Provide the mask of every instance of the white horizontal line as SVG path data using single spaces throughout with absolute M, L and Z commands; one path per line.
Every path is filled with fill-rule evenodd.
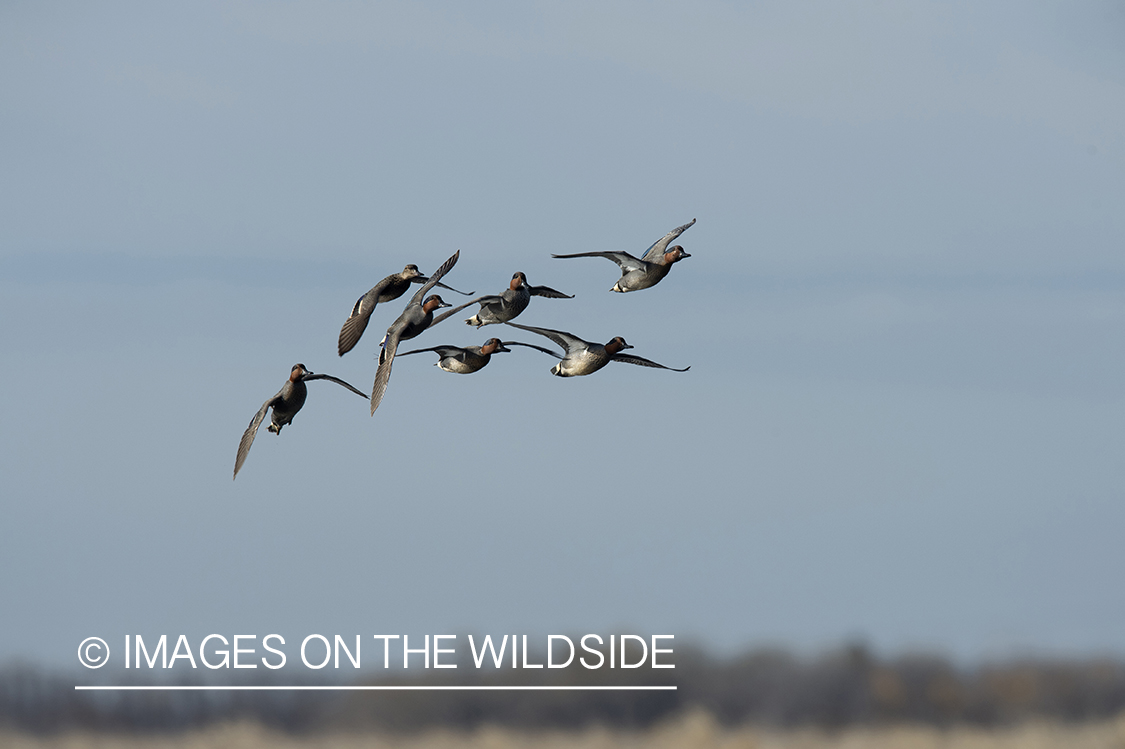
M 163 685 L 143 686 L 118 686 L 100 685 L 88 686 L 76 685 L 74 690 L 83 691 L 676 691 L 678 686 L 672 685 L 650 686 L 604 686 L 600 685 L 540 686 L 527 686 L 511 685 L 493 686 L 447 685 L 423 686 L 413 685 L 392 686 L 388 685 L 328 686 L 295 685 L 291 686 L 242 685 L 234 686 L 167 686 Z

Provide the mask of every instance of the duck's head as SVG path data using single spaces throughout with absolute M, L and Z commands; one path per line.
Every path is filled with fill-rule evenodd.
M 302 379 L 305 376 L 312 373 L 306 369 L 305 365 L 298 363 L 293 365 L 289 379 L 292 383 Z
M 497 352 L 510 352 L 510 349 L 506 348 L 500 340 L 500 339 L 494 337 L 489 339 L 481 346 L 481 355 L 490 355 Z
M 623 350 L 633 348 L 633 346 L 627 344 L 624 338 L 617 336 L 605 345 L 605 349 L 608 354 L 613 355 Z
M 692 257 L 679 245 L 675 245 L 664 254 L 665 263 L 670 264 L 674 263 L 685 258 Z
M 427 297 L 422 306 L 424 312 L 432 312 L 438 308 L 447 307 L 451 307 L 452 305 L 445 303 L 439 295 L 432 295 Z

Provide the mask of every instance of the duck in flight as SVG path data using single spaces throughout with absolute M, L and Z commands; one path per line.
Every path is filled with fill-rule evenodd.
M 492 354 L 502 352 L 512 352 L 505 346 L 514 345 L 525 346 L 556 356 L 551 350 L 542 347 L 513 341 L 503 342 L 494 337 L 489 339 L 481 346 L 460 347 L 451 345 L 438 346 L 399 353 L 398 357 L 425 352 L 436 352 L 439 356 L 439 361 L 434 364 L 447 372 L 462 374 L 470 374 L 478 371 L 488 364 Z
M 552 374 L 562 377 L 580 376 L 592 374 L 605 366 L 611 361 L 618 361 L 648 367 L 659 368 L 679 372 L 686 372 L 690 367 L 679 369 L 670 368 L 639 356 L 621 353 L 624 350 L 633 348 L 619 335 L 604 345 L 586 341 L 566 332 L 523 325 L 509 322 L 508 325 L 547 337 L 563 349 L 566 353 L 562 355 L 543 349 L 539 349 L 561 360 L 550 370 Z
M 384 339 L 371 396 L 371 414 L 374 414 L 386 392 L 393 362 L 400 342 L 414 338 L 441 320 L 434 320 L 433 311 L 439 308 L 450 306 L 437 295 L 425 296 L 456 263 L 459 257 L 458 251 L 443 263 L 415 294 L 402 313 L 388 329 Z
M 366 394 L 344 381 L 331 375 L 311 373 L 303 364 L 299 363 L 292 367 L 290 377 L 279 392 L 265 402 L 255 415 L 241 438 L 236 457 L 234 472 L 234 478 L 241 468 L 253 443 L 257 432 L 268 410 L 272 408 L 271 421 L 268 427 L 269 432 L 280 434 L 281 429 L 292 422 L 293 418 L 302 409 L 307 397 L 307 387 L 305 383 L 312 380 L 324 379 L 338 384 L 365 398 Z
M 622 276 L 610 290 L 623 293 L 653 287 L 668 274 L 673 264 L 690 256 L 679 244 L 668 249 L 668 244 L 693 225 L 697 221 L 693 218 L 691 222 L 675 228 L 651 246 L 640 259 L 626 252 L 617 251 L 576 253 L 572 254 L 551 254 L 555 258 L 602 257 L 612 260 L 621 268 Z
M 459 312 L 472 304 L 480 304 L 480 311 L 465 322 L 478 328 L 485 325 L 504 323 L 513 319 L 526 309 L 532 296 L 569 299 L 574 297 L 545 286 L 533 286 L 528 284 L 526 276 L 523 272 L 516 272 L 511 279 L 509 288 L 500 294 L 482 296 L 469 301 L 442 314 L 434 323 L 435 324 Z
M 342 356 L 353 348 L 358 342 L 366 328 L 372 313 L 378 304 L 392 301 L 402 296 L 412 283 L 425 284 L 429 279 L 421 273 L 415 264 L 407 264 L 401 273 L 391 274 L 383 279 L 357 300 L 351 313 L 341 329 L 338 342 L 338 355 Z M 474 292 L 461 292 L 446 285 L 439 283 L 441 287 L 460 294 L 470 295 Z

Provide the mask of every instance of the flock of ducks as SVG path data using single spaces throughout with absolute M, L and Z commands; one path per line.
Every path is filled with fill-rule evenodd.
M 389 275 L 358 299 L 339 333 L 338 354 L 342 356 L 357 346 L 377 305 L 398 299 L 414 284 L 422 284 L 397 319 L 389 327 L 382 341 L 378 367 L 369 401 L 372 416 L 385 396 L 395 357 L 434 351 L 440 357 L 437 366 L 450 373 L 471 374 L 487 366 L 493 353 L 511 351 L 508 346 L 530 347 L 560 360 L 550 371 L 560 377 L 591 375 L 612 361 L 683 372 L 691 368 L 675 369 L 622 351 L 633 348 L 619 335 L 604 345 L 582 339 L 570 333 L 510 322 L 527 308 L 532 296 L 563 299 L 574 297 L 545 286 L 531 286 L 523 272 L 514 273 L 508 288 L 500 294 L 480 296 L 453 308 L 437 294 L 426 295 L 437 286 L 467 296 L 472 296 L 440 282 L 459 260 L 459 250 L 427 278 L 411 263 L 402 272 Z M 489 338 L 483 345 L 465 347 L 443 345 L 397 353 L 399 345 L 476 303 L 480 310 L 464 322 L 475 327 L 502 323 L 545 337 L 563 349 L 562 353 L 533 344 Z M 681 246 L 669 244 L 695 223 L 695 219 L 668 232 L 639 258 L 625 252 L 592 252 L 558 255 L 553 258 L 604 257 L 618 264 L 622 274 L 610 291 L 625 293 L 649 288 L 662 281 L 675 263 L 690 256 Z M 234 470 L 234 478 L 241 469 L 265 415 L 272 409 L 268 431 L 279 434 L 301 409 L 307 397 L 307 381 L 328 379 L 366 399 L 367 395 L 345 381 L 327 374 L 314 374 L 299 362 L 292 367 L 290 376 L 279 392 L 262 404 L 240 440 Z M 433 312 L 442 308 L 452 308 L 436 317 Z

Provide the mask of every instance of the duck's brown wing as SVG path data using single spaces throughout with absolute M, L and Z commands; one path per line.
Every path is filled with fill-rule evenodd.
M 568 353 L 573 350 L 586 348 L 590 346 L 590 342 L 583 340 L 572 334 L 561 331 L 517 324 L 512 322 L 506 322 L 507 325 L 539 334 L 548 338 L 564 349 Z
M 685 372 L 689 370 L 690 366 L 683 369 L 677 369 L 665 366 L 639 356 L 618 353 L 613 355 L 611 361 L 618 361 L 646 367 L 659 368 L 679 372 Z
M 535 345 L 514 341 L 505 341 L 501 343 L 504 346 L 516 345 L 535 349 L 558 359 L 562 359 L 562 355 L 549 349 Z
M 476 292 L 462 292 L 443 283 L 438 282 L 437 286 L 454 292 L 460 294 L 468 296 Z M 423 276 L 417 276 L 412 279 L 412 282 L 419 283 L 426 283 L 430 278 Z
M 354 315 L 349 317 L 342 327 L 339 335 L 338 344 L 338 355 L 341 356 L 353 349 L 360 339 L 367 326 L 370 318 L 371 310 L 367 310 L 365 314 Z
M 464 348 L 451 345 L 442 345 L 433 347 L 416 349 L 409 351 L 396 353 L 396 356 L 405 356 L 419 353 L 432 352 L 439 354 L 442 358 L 450 356 L 455 356 L 459 353 L 464 353 Z
M 342 356 L 351 350 L 358 343 L 368 324 L 370 317 L 383 293 L 396 277 L 392 275 L 385 278 L 357 300 L 349 317 L 344 324 L 341 329 L 338 341 L 338 355 Z
M 528 288 L 531 295 L 536 296 L 540 296 L 550 298 L 565 298 L 567 299 L 574 298 L 573 295 L 569 295 L 546 286 L 529 286 Z
M 369 397 L 365 393 L 359 390 L 347 382 L 333 376 L 325 374 L 309 374 L 301 378 L 305 381 L 323 379 L 336 383 L 364 398 Z
M 611 260 L 617 264 L 621 269 L 623 273 L 643 269 L 645 266 L 639 259 L 625 252 L 609 251 L 604 252 L 594 252 L 567 254 L 551 254 L 555 258 L 596 257 L 603 257 Z
M 456 263 L 459 257 L 459 250 L 449 258 L 424 282 L 422 286 L 414 295 L 407 306 L 415 304 L 421 305 L 426 295 Z
M 267 400 L 257 412 L 242 436 L 238 447 L 232 480 L 236 478 L 249 452 L 261 423 L 269 409 L 281 398 L 282 391 L 279 391 L 276 395 Z
M 380 356 L 379 364 L 373 385 L 371 396 L 371 405 L 370 412 L 372 416 L 379 406 L 386 392 L 394 359 L 396 355 L 400 332 L 399 330 L 388 331 Z
M 693 218 L 691 222 L 680 226 L 672 230 L 659 240 L 652 245 L 640 259 L 650 263 L 657 262 L 665 252 L 669 244 L 687 229 L 693 225 L 697 220 Z
M 435 317 L 428 327 L 432 327 L 474 304 L 484 304 L 494 302 L 502 301 L 501 297 L 497 295 L 485 295 L 471 300 L 461 305 L 454 307 Z

